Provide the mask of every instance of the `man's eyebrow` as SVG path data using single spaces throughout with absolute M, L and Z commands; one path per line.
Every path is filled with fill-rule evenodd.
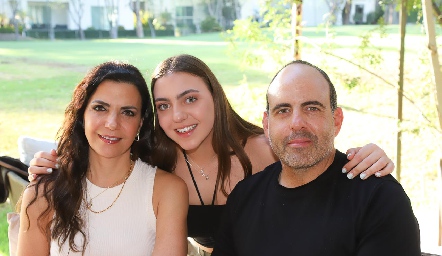
M 291 104 L 287 103 L 282 103 L 275 105 L 272 109 L 272 111 L 274 111 L 282 108 L 291 107 Z
M 176 96 L 176 99 L 179 99 L 188 94 L 194 92 L 199 92 L 198 90 L 194 89 L 189 89 L 187 90 L 186 90 L 182 92 Z M 169 101 L 169 99 L 167 98 L 156 98 L 155 97 L 154 102 L 163 101 Z
M 326 108 L 325 105 L 318 101 L 309 101 L 302 103 L 301 106 L 305 106 L 312 105 L 320 106 L 322 108 Z

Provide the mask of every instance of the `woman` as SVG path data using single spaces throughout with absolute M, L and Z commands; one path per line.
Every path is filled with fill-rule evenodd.
M 23 195 L 20 216 L 20 226 L 18 246 L 18 255 L 164 255 L 186 255 L 186 216 L 188 205 L 188 193 L 184 182 L 174 175 L 151 166 L 153 117 L 152 106 L 146 83 L 138 69 L 131 65 L 117 62 L 106 62 L 94 68 L 76 87 L 71 101 L 66 110 L 64 123 L 59 133 L 58 160 L 58 170 L 55 175 L 42 176 L 35 184 L 26 189 Z
M 231 107 L 220 84 L 208 66 L 198 58 L 188 55 L 178 55 L 167 59 L 159 64 L 152 75 L 151 88 L 155 109 L 155 148 L 153 158 L 153 164 L 165 170 L 173 172 L 185 181 L 189 190 L 188 235 L 194 248 L 189 248 L 202 255 L 208 255 L 213 249 L 214 237 L 227 196 L 238 182 L 248 176 L 262 170 L 276 160 L 261 128 L 242 119 Z M 393 172 L 393 164 L 383 151 L 372 143 L 360 149 L 351 150 L 350 161 L 344 168 L 352 171 L 348 174 L 350 178 L 364 171 L 365 178 L 375 173 L 380 176 Z M 30 171 L 32 180 L 35 174 L 44 174 L 48 168 L 55 168 L 56 155 L 54 151 L 50 153 L 39 152 L 31 163 Z

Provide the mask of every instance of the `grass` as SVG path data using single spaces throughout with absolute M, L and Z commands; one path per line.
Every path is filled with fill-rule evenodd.
M 277 66 L 262 68 L 241 65 L 240 56 L 235 52 L 228 52 L 229 47 L 221 38 L 220 34 L 203 34 L 176 38 L 100 40 L 81 41 L 42 41 L 0 42 L 0 154 L 18 157 L 17 146 L 17 138 L 21 135 L 25 135 L 48 139 L 54 139 L 57 130 L 62 122 L 64 109 L 70 98 L 73 88 L 91 67 L 101 62 L 112 59 L 125 60 L 135 65 L 143 71 L 147 80 L 154 68 L 160 61 L 175 54 L 188 53 L 197 56 L 206 62 L 223 85 L 232 104 L 238 113 L 251 121 L 259 124 L 265 101 L 264 92 Z M 308 40 L 303 49 L 303 58 L 324 68 L 329 74 L 337 89 L 340 106 L 344 107 L 345 120 L 340 134 L 336 140 L 336 147 L 342 151 L 350 147 L 361 146 L 372 141 L 380 145 L 392 159 L 396 159 L 396 111 L 397 92 L 395 88 L 385 84 L 379 79 L 371 77 L 343 61 L 320 52 L 313 46 L 329 42 L 330 49 L 335 53 L 351 59 L 361 39 L 356 36 L 373 28 L 373 26 L 347 26 L 333 28 L 334 38 L 324 39 L 325 29 L 305 28 L 303 34 Z M 402 171 L 401 182 L 411 200 L 422 229 L 422 241 L 435 244 L 437 213 L 437 192 L 440 150 L 436 141 L 440 141 L 440 134 L 422 125 L 419 131 L 408 130 L 403 134 Z M 416 99 L 415 105 L 405 101 L 404 116 L 411 123 L 423 123 L 416 105 L 427 112 L 434 109 L 434 90 L 430 89 L 431 80 L 422 76 L 431 69 L 424 59 L 427 55 L 424 37 L 419 26 L 409 26 L 406 41 L 406 91 L 413 96 L 424 95 L 422 99 Z M 381 48 L 384 61 L 381 65 L 374 67 L 374 72 L 395 85 L 397 79 L 398 41 L 398 26 L 387 26 L 388 38 L 375 38 L 372 46 Z M 351 90 L 347 89 L 341 82 L 348 74 L 359 75 L 361 85 Z M 6 232 L 0 215 L 0 241 L 4 241 L 1 235 Z M 8 254 L 4 247 L 0 247 L 0 253 Z M 251 47 L 243 44 L 238 47 Z
M 0 221 L 1 219 L 0 223 L 0 256 L 4 256 L 9 255 L 9 248 L 7 232 L 8 228 L 8 223 L 5 221 L 7 213 L 12 211 L 12 209 L 9 203 L 10 202 L 7 202 L 3 204 L 0 204 Z

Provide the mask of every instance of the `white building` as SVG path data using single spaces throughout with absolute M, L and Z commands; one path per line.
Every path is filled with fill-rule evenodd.
M 134 15 L 129 5 L 133 1 L 125 0 L 115 0 L 111 1 L 99 0 L 18 0 L 14 1 L 8 0 L 0 0 L 0 14 L 11 19 L 12 15 L 11 2 L 18 2 L 21 13 L 16 16 L 25 22 L 27 28 L 37 28 L 46 29 L 51 26 L 57 29 L 65 29 L 76 30 L 78 26 L 75 21 L 76 20 L 75 9 L 75 3 L 83 2 L 83 15 L 81 21 L 81 25 L 83 29 L 92 28 L 103 30 L 108 30 L 110 25 L 108 17 L 113 17 L 114 24 L 121 26 L 128 30 L 134 29 Z M 158 17 L 162 14 L 169 13 L 171 18 L 169 23 L 175 25 L 190 25 L 198 28 L 200 24 L 207 16 L 207 7 L 204 1 L 200 0 L 150 0 L 148 8 L 151 13 Z M 329 8 L 325 0 L 309 0 L 303 2 L 303 20 L 304 26 L 316 26 L 325 22 L 326 14 L 330 12 Z M 367 15 L 375 11 L 377 0 L 353 0 L 350 15 L 350 23 L 365 23 L 367 20 Z M 240 10 L 236 16 L 243 18 L 259 16 L 260 0 L 236 0 L 239 1 Z M 106 2 L 113 2 L 116 6 L 113 8 L 106 6 Z M 342 6 L 336 11 L 335 16 L 339 17 L 338 13 L 342 13 Z M 144 8 L 144 1 L 140 1 L 142 10 Z M 23 13 L 25 18 L 19 16 Z M 357 17 L 359 20 L 353 20 Z M 339 19 L 337 24 L 340 24 Z

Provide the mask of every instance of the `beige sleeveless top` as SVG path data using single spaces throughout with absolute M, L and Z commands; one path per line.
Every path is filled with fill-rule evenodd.
M 156 227 L 156 218 L 153 209 L 152 201 L 154 181 L 156 168 L 149 165 L 138 159 L 135 163 L 132 173 L 128 179 L 119 197 L 112 207 L 101 213 L 94 213 L 86 209 L 84 204 L 81 213 L 86 223 L 84 230 L 88 238 L 88 242 L 84 255 L 90 255 L 97 256 L 104 255 L 108 256 L 113 255 L 151 255 L 155 243 Z M 111 205 L 121 189 L 121 185 L 106 190 L 96 186 L 87 180 L 87 189 L 89 196 L 93 199 L 91 208 L 95 211 L 100 211 Z M 50 249 L 51 255 L 81 255 L 81 252 L 76 253 L 69 249 L 69 242 L 64 243 L 60 248 L 57 241 L 52 240 Z M 78 233 L 75 238 L 76 244 L 81 248 L 83 238 Z

